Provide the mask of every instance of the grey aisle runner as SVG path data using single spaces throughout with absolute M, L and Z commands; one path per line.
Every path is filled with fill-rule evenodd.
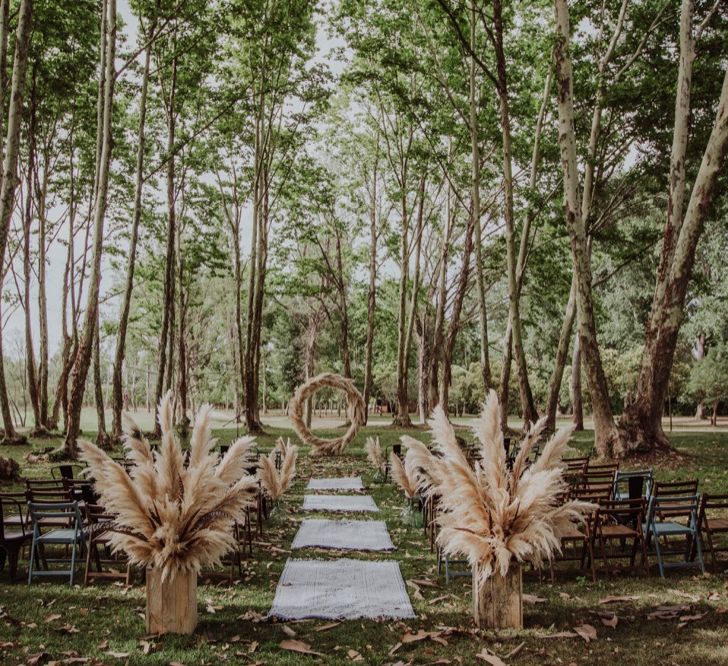
M 371 551 L 386 551 L 395 549 L 384 521 L 368 520 L 347 520 L 305 519 L 301 525 L 293 541 L 291 548 L 296 549 L 316 547 L 346 550 Z
M 345 477 L 327 478 L 311 479 L 307 485 L 306 490 L 363 490 L 364 488 L 361 477 Z
M 344 559 L 325 561 L 288 559 L 279 583 L 269 616 L 287 620 L 311 618 L 329 619 L 385 618 L 406 619 L 415 617 L 398 564 L 393 561 L 369 561 Z
M 379 510 L 372 497 L 368 495 L 304 495 L 303 511 L 328 511 L 351 512 L 378 512 Z

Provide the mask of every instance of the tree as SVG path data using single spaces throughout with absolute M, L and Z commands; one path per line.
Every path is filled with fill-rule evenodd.
M 80 428 L 80 421 L 85 385 L 92 355 L 94 338 L 97 326 L 104 232 L 112 148 L 112 129 L 115 74 L 116 35 L 117 26 L 116 0 L 104 0 L 103 11 L 104 34 L 106 47 L 100 61 L 100 73 L 102 71 L 103 93 L 100 97 L 102 125 L 97 148 L 98 161 L 97 168 L 98 175 L 94 200 L 94 233 L 92 262 L 84 321 L 72 373 L 67 426 L 63 449 L 64 456 L 76 459 L 77 454 L 77 439 Z
M 629 434 L 629 449 L 640 451 L 669 448 L 670 444 L 662 428 L 662 417 L 669 378 L 684 312 L 685 300 L 692 273 L 697 246 L 711 209 L 719 176 L 728 151 L 728 70 L 724 76 L 713 127 L 704 150 L 686 208 L 684 202 L 687 187 L 685 159 L 687 150 L 692 71 L 696 55 L 695 45 L 714 12 L 708 14 L 695 32 L 694 25 L 694 3 L 690 0 L 683 0 L 681 7 L 680 34 L 680 58 L 675 106 L 675 122 L 670 163 L 668 207 L 655 290 L 645 336 L 645 344 L 635 400 L 625 411 L 620 424 Z
M 15 40 L 14 62 L 7 121 L 7 134 L 5 142 L 4 156 L 0 189 L 0 265 L 4 265 L 7 246 L 11 215 L 14 206 L 17 181 L 17 167 L 20 142 L 21 116 L 26 84 L 25 80 L 31 35 L 32 0 L 21 0 L 18 15 L 18 23 Z M 7 391 L 1 338 L 0 340 L 0 401 L 5 429 L 5 439 L 12 444 L 21 440 L 14 429 Z M 3 30 L 7 29 L 5 20 L 7 9 L 3 6 Z

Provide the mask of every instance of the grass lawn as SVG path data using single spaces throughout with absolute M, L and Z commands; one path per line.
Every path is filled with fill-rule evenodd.
M 539 582 L 538 575 L 527 571 L 523 590 L 539 601 L 525 604 L 525 631 L 518 634 L 474 631 L 469 614 L 470 579 L 458 578 L 448 585 L 437 575 L 435 555 L 431 554 L 422 529 L 410 524 L 403 497 L 389 484 L 376 484 L 362 448 L 367 434 L 377 434 L 388 448 L 404 431 L 376 426 L 363 429 L 345 456 L 334 459 L 314 459 L 302 448 L 295 487 L 273 514 L 247 565 L 244 580 L 230 583 L 226 575 L 203 573 L 198 591 L 199 627 L 194 637 L 145 637 L 143 587 L 98 583 L 88 587 L 48 583 L 7 583 L 7 570 L 0 575 L 0 663 L 55 663 L 212 664 L 224 661 L 243 664 L 367 663 L 372 664 L 486 664 L 475 656 L 485 650 L 509 664 L 728 664 L 728 561 L 722 560 L 721 573 L 701 575 L 694 570 L 668 572 L 668 579 L 661 581 L 654 566 L 650 578 L 601 574 L 597 583 L 564 565 L 557 568 L 556 582 Z M 386 520 L 397 550 L 393 554 L 344 556 L 398 560 L 418 619 L 410 621 L 349 621 L 336 624 L 311 620 L 284 625 L 264 621 L 301 517 L 300 507 L 306 481 L 312 476 L 361 474 L 382 512 L 376 517 Z M 701 491 L 728 492 L 728 432 L 677 432 L 673 439 L 682 456 L 656 468 L 657 479 L 699 477 Z M 320 655 L 307 656 L 282 649 L 279 645 L 293 634 Z M 0 455 L 20 459 L 33 448 L 57 444 L 46 440 L 24 447 L 0 448 Z M 271 427 L 259 441 L 261 450 L 269 449 L 278 435 L 291 435 L 289 430 Z M 47 464 L 23 465 L 22 474 L 35 477 L 48 476 Z M 572 630 L 586 624 L 596 628 L 597 638 L 588 642 Z M 575 446 L 584 451 L 591 447 L 589 431 L 578 435 Z M 332 558 L 338 553 L 302 551 L 295 557 Z M 402 643 L 403 635 L 420 631 L 430 632 L 422 640 Z M 215 431 L 223 443 L 235 438 L 235 427 Z M 599 603 L 609 596 L 634 597 L 611 603 Z M 424 431 L 409 432 L 416 437 L 428 438 Z

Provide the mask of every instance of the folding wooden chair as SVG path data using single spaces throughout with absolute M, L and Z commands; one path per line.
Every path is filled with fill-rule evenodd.
M 68 575 L 70 585 L 73 586 L 77 557 L 83 552 L 84 540 L 81 514 L 77 502 L 42 503 L 29 502 L 28 509 L 33 526 L 32 535 L 31 551 L 29 562 L 28 583 L 30 584 L 34 577 Z M 71 554 L 70 558 L 57 558 L 53 559 L 46 556 L 45 549 L 49 545 L 62 545 L 70 548 Z M 65 562 L 69 564 L 69 568 L 52 570 L 47 567 L 49 562 Z M 36 559 L 39 555 L 45 570 L 39 570 L 36 564 Z M 66 523 L 65 527 L 57 526 Z
M 646 575 L 648 570 L 646 542 L 643 530 L 645 503 L 642 497 L 634 499 L 618 500 L 602 500 L 595 514 L 592 536 L 592 551 L 596 552 L 597 540 L 605 571 L 610 571 L 608 559 L 621 559 L 630 558 L 630 568 L 634 568 L 636 555 L 640 550 L 641 558 L 641 567 Z M 619 549 L 608 550 L 609 543 L 619 540 Z M 633 541 L 631 551 L 625 551 L 626 543 L 629 539 Z
M 649 545 L 654 547 L 660 573 L 663 578 L 665 568 L 699 566 L 703 574 L 705 570 L 702 554 L 698 517 L 700 500 L 698 495 L 684 495 L 669 497 L 653 495 L 649 501 L 646 520 L 646 530 Z M 683 553 L 684 562 L 665 562 L 663 557 Z M 682 537 L 683 548 L 671 547 L 675 542 L 671 541 L 671 537 Z M 695 559 L 691 556 L 695 553 Z
M 660 497 L 666 497 L 693 496 L 697 494 L 698 484 L 698 479 L 691 479 L 689 480 L 664 482 L 666 481 L 654 481 L 651 494 Z
M 19 499 L 5 495 L 0 495 L 0 571 L 4 568 L 6 556 L 8 560 L 10 581 L 16 580 L 18 560 L 22 549 L 32 541 L 32 533 L 26 530 L 26 517 L 24 513 L 24 502 Z M 8 518 L 19 518 L 11 524 Z
M 708 546 L 711 556 L 713 573 L 717 571 L 716 553 L 721 552 L 728 552 L 728 543 L 722 546 L 714 541 L 713 536 L 719 534 L 728 534 L 728 494 L 716 495 L 707 493 L 703 495 L 700 507 L 699 522 L 702 535 L 707 539 Z M 709 515 L 708 511 L 721 511 L 721 515 Z
M 84 582 L 86 586 L 91 579 L 123 579 L 128 586 L 131 581 L 131 568 L 130 564 L 113 557 L 111 550 L 110 534 L 113 530 L 114 524 L 114 516 L 106 512 L 105 508 L 96 504 L 86 504 L 84 508 L 86 519 L 86 554 L 84 576 Z M 121 565 L 126 569 L 122 572 L 111 569 L 104 570 L 103 565 Z M 92 571 L 92 558 L 97 570 Z M 100 555 L 99 548 L 103 551 Z
M 62 464 L 54 466 L 50 469 L 53 480 L 62 481 L 65 479 L 71 479 L 78 478 L 85 468 L 85 466 L 77 463 L 71 464 Z

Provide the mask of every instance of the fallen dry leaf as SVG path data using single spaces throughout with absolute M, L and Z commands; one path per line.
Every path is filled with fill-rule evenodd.
M 364 659 L 360 653 L 355 650 L 351 649 L 350 648 L 347 652 L 347 654 L 348 658 L 352 661 L 357 662 L 363 661 Z
M 290 638 L 294 638 L 297 635 L 295 631 L 287 625 L 283 625 L 281 628 L 284 634 Z
M 281 642 L 278 646 L 282 649 L 299 653 L 320 656 L 326 656 L 321 653 L 312 650 L 310 645 L 302 641 L 290 639 Z
M 327 631 L 340 625 L 342 623 L 338 622 L 331 622 L 324 625 L 314 628 L 315 633 L 316 632 L 320 632 Z
M 125 659 L 129 657 L 129 653 L 125 652 L 107 651 L 105 654 L 113 658 L 118 659 Z
M 544 598 L 536 595 L 526 594 L 522 594 L 522 598 L 523 602 L 533 604 L 543 603 L 547 600 Z
M 506 666 L 505 662 L 496 655 L 488 653 L 484 648 L 480 653 L 476 654 L 476 658 L 486 662 L 492 666 Z
M 598 603 L 601 604 L 605 604 L 623 602 L 628 602 L 638 600 L 640 597 L 636 595 L 626 595 L 614 596 L 610 595 L 600 599 Z
M 406 633 L 402 636 L 400 640 L 402 644 L 408 644 L 425 640 L 430 637 L 431 632 L 420 629 L 416 634 Z
M 597 640 L 597 633 L 596 628 L 592 625 L 588 624 L 584 624 L 577 627 L 574 627 L 574 631 L 580 636 L 588 643 L 592 640 Z

